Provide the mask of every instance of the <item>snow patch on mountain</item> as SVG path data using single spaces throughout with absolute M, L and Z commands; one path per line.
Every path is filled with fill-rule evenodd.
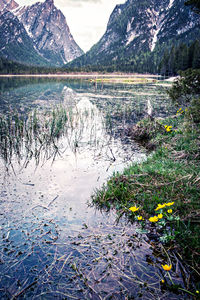
M 136 31 L 132 30 L 134 31 L 131 31 L 127 37 L 126 46 L 130 44 L 133 40 L 139 36 L 141 34 L 136 33 Z
M 160 28 L 159 28 L 156 30 L 155 31 L 153 38 L 151 47 L 151 51 L 153 51 L 156 45 L 158 38 L 158 34 L 160 30 Z
M 134 17 L 132 17 L 131 20 L 128 21 L 127 26 L 126 32 L 128 33 L 132 28 L 132 22 L 134 21 Z
M 169 9 L 173 6 L 174 0 L 170 0 L 169 2 L 168 9 Z

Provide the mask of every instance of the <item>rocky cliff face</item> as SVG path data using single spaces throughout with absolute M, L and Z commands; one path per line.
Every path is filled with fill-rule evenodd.
M 20 61 L 28 65 L 34 64 L 39 65 L 48 65 L 48 61 L 43 58 L 36 50 L 33 43 L 32 39 L 28 35 L 23 25 L 14 14 L 7 10 L 3 10 L 0 14 L 0 56 L 10 60 L 16 61 Z
M 127 0 L 125 4 L 117 5 L 111 15 L 108 23 L 106 32 L 97 44 L 93 46 L 91 50 L 80 60 L 75 60 L 74 65 L 101 64 L 109 61 L 112 62 L 121 60 L 124 58 L 133 57 L 142 53 L 153 52 L 164 45 L 168 46 L 171 42 L 176 43 L 183 41 L 187 43 L 189 40 L 193 40 L 196 37 L 200 38 L 200 16 L 191 11 L 188 7 L 184 6 L 185 0 L 143 0 L 139 1 L 135 0 Z
M 56 8 L 53 0 L 47 0 L 42 3 L 38 2 L 31 6 L 25 6 L 21 7 L 13 0 L 0 0 L 0 7 L 5 10 L 8 10 L 14 14 L 15 16 L 24 27 L 27 34 L 31 40 L 37 53 L 41 56 L 42 60 L 46 61 L 48 64 L 60 66 L 75 59 L 83 54 L 83 52 L 74 40 L 71 34 L 65 18 L 61 11 Z
M 0 11 L 3 11 L 4 9 L 11 10 L 16 9 L 19 5 L 13 0 L 0 0 Z
M 43 56 L 45 58 L 53 61 L 57 64 L 63 64 L 70 61 L 83 54 L 83 52 L 74 40 L 71 34 L 65 18 L 61 11 L 56 8 L 53 0 L 47 0 L 43 3 L 37 3 L 31 6 L 25 7 L 21 7 L 14 12 L 26 29 L 28 34 L 33 40 L 36 47 Z

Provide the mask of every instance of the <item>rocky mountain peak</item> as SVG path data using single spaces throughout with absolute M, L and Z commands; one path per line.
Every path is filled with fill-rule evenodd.
M 38 2 L 30 6 L 20 6 L 13 0 L 0 0 L 0 8 L 5 8 L 13 13 L 19 20 L 23 25 L 28 35 L 32 40 L 35 48 L 40 54 L 44 59 L 55 65 L 62 65 L 74 59 L 83 54 L 83 52 L 74 40 L 71 34 L 64 15 L 54 4 L 54 0 L 47 0 L 43 2 Z
M 46 4 L 49 6 L 53 6 L 54 4 L 54 0 L 46 0 L 45 3 Z
M 19 5 L 13 0 L 0 0 L 0 10 L 3 11 L 4 9 L 11 10 L 16 9 Z
M 53 0 L 47 0 L 43 3 L 37 3 L 27 8 L 17 12 L 17 14 L 21 22 L 22 22 L 28 33 L 33 39 L 36 47 L 40 52 L 46 59 L 56 59 L 58 64 L 62 64 L 70 61 L 77 57 L 82 55 L 83 52 L 74 40 L 71 34 L 64 15 L 60 10 L 55 7 Z

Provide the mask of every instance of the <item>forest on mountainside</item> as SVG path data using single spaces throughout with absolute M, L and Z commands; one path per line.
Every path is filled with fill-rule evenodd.
M 104 64 L 94 65 L 82 66 L 71 68 L 66 68 L 66 70 L 82 71 L 89 72 L 95 71 L 108 72 L 122 71 L 123 72 L 129 72 L 146 73 L 159 74 L 167 76 L 173 76 L 177 75 L 179 71 L 184 71 L 189 68 L 193 68 L 196 69 L 200 68 L 200 43 L 197 39 L 190 44 L 182 43 L 177 45 L 173 45 L 170 47 L 161 49 L 159 47 L 153 52 L 144 52 L 139 55 L 135 55 L 127 59 L 123 58 L 116 63 L 112 63 L 108 60 L 107 62 L 105 59 Z M 162 51 L 162 57 L 160 54 Z
M 46 67 L 34 66 L 26 65 L 16 62 L 8 60 L 2 57 L 0 57 L 0 74 L 40 74 L 57 73 L 61 71 L 61 68 L 57 67 Z

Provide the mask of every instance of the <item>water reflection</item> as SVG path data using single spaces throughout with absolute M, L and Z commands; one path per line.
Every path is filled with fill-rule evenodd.
M 20 167 L 14 159 L 12 163 L 15 173 L 3 173 L 3 161 L 0 162 L 1 173 L 0 212 L 1 216 L 0 223 L 0 299 L 128 299 L 128 296 L 145 299 L 180 299 L 180 295 L 162 289 L 161 280 L 164 276 L 159 257 L 155 255 L 154 248 L 146 236 L 137 233 L 135 225 L 127 224 L 123 218 L 117 224 L 115 212 L 102 212 L 87 204 L 94 189 L 100 187 L 114 171 L 120 171 L 128 164 L 145 159 L 145 153 L 142 153 L 138 146 L 123 137 L 123 131 L 130 122 L 135 122 L 143 115 L 147 100 L 150 96 L 154 107 L 159 107 L 156 113 L 163 114 L 168 109 L 164 103 L 166 95 L 154 86 L 122 86 L 124 85 L 94 87 L 89 82 L 73 81 L 32 81 L 29 86 L 26 81 L 12 83 L 9 79 L 9 83 L 5 84 L 0 96 L 1 112 L 5 114 L 9 110 L 17 110 L 24 116 L 37 107 L 41 114 L 61 103 L 68 111 L 68 122 L 63 132 L 54 141 L 59 150 L 52 165 L 52 152 L 45 153 L 45 149 L 41 149 L 40 165 L 35 169 L 35 161 L 31 159 L 25 169 Z M 172 273 L 173 280 L 178 284 L 184 285 L 182 277 Z M 190 299 L 185 297 L 181 294 L 181 299 Z M 40 133 L 45 134 L 44 130 Z
M 124 104 L 112 104 L 113 110 L 111 110 L 111 104 L 108 99 L 114 100 L 114 97 L 109 95 L 102 96 L 94 93 L 88 94 L 87 89 L 92 87 L 87 82 L 79 86 L 81 93 L 76 92 L 78 85 L 77 81 L 70 83 L 70 81 L 68 86 L 61 81 L 41 84 L 37 83 L 20 87 L 11 91 L 8 86 L 9 93 L 6 91 L 1 95 L 4 114 L 8 114 L 10 116 L 1 119 L 1 131 L 7 134 L 2 134 L 3 138 L 1 142 L 1 154 L 6 162 L 6 166 L 13 165 L 14 158 L 23 162 L 22 165 L 26 166 L 33 157 L 36 161 L 37 166 L 41 160 L 42 161 L 52 158 L 54 161 L 56 156 L 60 155 L 69 148 L 74 152 L 88 150 L 98 152 L 99 158 L 101 157 L 104 149 L 108 150 L 106 156 L 112 161 L 116 160 L 114 149 L 117 155 L 121 158 L 120 149 L 126 147 L 128 142 L 127 136 L 120 132 L 121 128 L 125 129 L 125 123 L 128 119 Z M 137 145 L 132 143 L 129 147 L 131 151 L 139 149 Z M 130 152 L 127 148 L 123 153 L 124 158 L 129 156 Z M 122 144 L 115 146 L 121 141 L 118 141 L 126 136 L 126 140 Z M 5 105 L 7 97 L 9 97 L 9 104 Z M 108 94 L 112 92 L 109 87 Z M 83 94 L 83 88 L 87 90 Z M 69 86 L 73 86 L 73 89 Z

